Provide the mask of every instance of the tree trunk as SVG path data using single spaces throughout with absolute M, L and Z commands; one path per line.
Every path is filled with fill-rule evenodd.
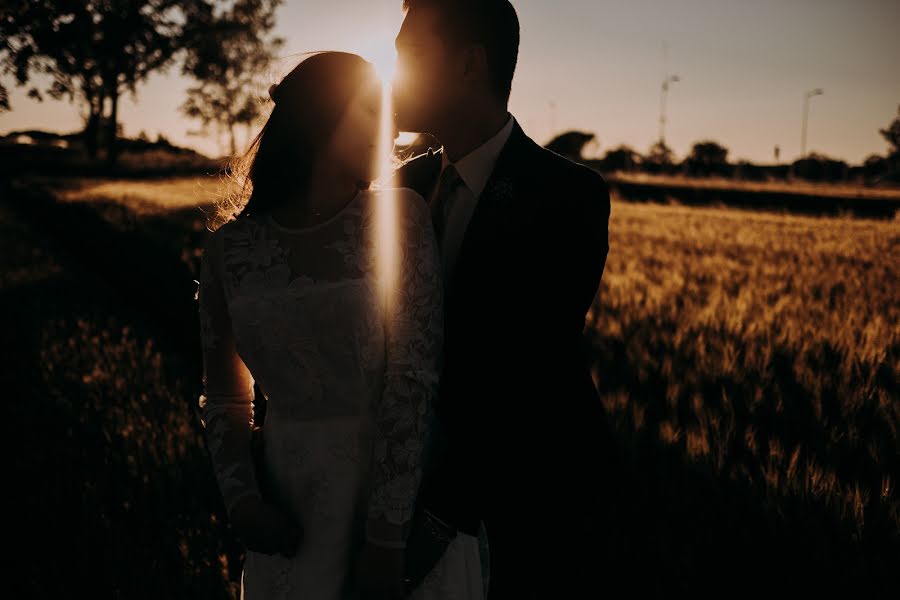
M 83 139 L 88 157 L 92 160 L 96 159 L 98 147 L 97 139 L 100 120 L 100 115 L 94 106 L 91 106 L 89 115 L 87 119 L 83 133 Z
M 89 100 L 89 105 L 90 113 L 87 120 L 83 134 L 85 149 L 89 158 L 94 161 L 97 157 L 100 145 L 102 116 L 105 100 L 105 94 L 102 86 Z
M 119 94 L 117 78 L 116 76 L 110 91 L 111 107 L 111 112 L 108 124 L 108 142 L 107 167 L 111 170 L 116 166 L 117 160 L 117 115 Z
M 237 152 L 236 148 L 235 125 L 233 122 L 229 124 L 230 146 L 230 156 L 232 157 L 236 156 Z

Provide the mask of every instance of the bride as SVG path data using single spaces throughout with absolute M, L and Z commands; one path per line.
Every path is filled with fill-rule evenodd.
M 356 55 L 326 51 L 305 59 L 270 91 L 275 108 L 245 157 L 247 184 L 225 210 L 225 222 L 208 237 L 203 251 L 198 295 L 205 385 L 198 402 L 212 462 L 231 524 L 247 548 L 241 580 L 241 597 L 250 600 L 277 598 L 339 599 L 403 597 L 404 549 L 428 452 L 443 341 L 441 269 L 430 214 L 423 198 L 411 190 L 372 190 L 377 164 L 382 88 L 372 65 Z M 477 538 L 460 533 L 412 598 L 483 598 Z M 251 407 L 255 382 L 268 400 L 261 457 L 256 462 L 251 451 Z M 379 210 L 387 205 L 395 216 L 393 235 L 378 237 Z M 392 277 L 379 261 L 379 255 L 395 257 Z

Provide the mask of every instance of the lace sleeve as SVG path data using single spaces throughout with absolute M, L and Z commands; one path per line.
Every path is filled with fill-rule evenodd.
M 366 536 L 370 543 L 393 548 L 404 548 L 422 473 L 422 461 L 428 427 L 431 421 L 437 388 L 443 339 L 443 292 L 438 251 L 428 208 L 421 196 L 408 190 L 401 190 L 397 198 L 400 237 L 398 244 L 396 282 L 386 320 L 386 362 L 385 387 L 375 414 L 377 428 L 374 458 L 374 482 L 369 505 Z
M 248 369 L 237 353 L 220 273 L 222 266 L 221 236 L 214 233 L 207 238 L 202 257 L 198 295 L 202 347 L 204 392 L 198 400 L 207 443 L 220 489 L 229 514 L 237 501 L 248 494 L 259 494 L 250 449 L 251 431 L 250 427 L 254 381 Z

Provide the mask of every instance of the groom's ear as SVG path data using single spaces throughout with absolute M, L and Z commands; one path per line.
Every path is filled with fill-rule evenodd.
M 484 46 L 480 44 L 469 44 L 463 51 L 462 59 L 463 65 L 463 76 L 466 81 L 475 82 L 484 82 L 490 87 L 489 66 L 487 52 Z

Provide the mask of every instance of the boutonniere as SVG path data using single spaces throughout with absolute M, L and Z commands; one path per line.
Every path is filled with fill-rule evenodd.
M 490 196 L 499 200 L 506 200 L 511 199 L 514 195 L 514 189 L 512 180 L 506 177 L 500 177 L 492 180 L 488 189 Z

